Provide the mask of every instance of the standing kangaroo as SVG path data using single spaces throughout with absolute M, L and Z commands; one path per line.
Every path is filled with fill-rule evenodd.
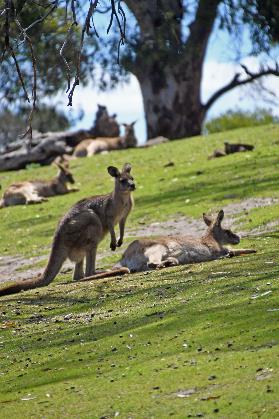
M 163 268 L 169 266 L 173 266 L 208 261 L 227 256 L 235 256 L 253 253 L 257 251 L 250 249 L 243 249 L 231 250 L 222 246 L 228 244 L 234 245 L 240 243 L 240 238 L 230 230 L 222 228 L 221 223 L 224 217 L 224 211 L 220 210 L 215 220 L 203 213 L 204 221 L 208 227 L 206 233 L 200 238 L 184 235 L 169 236 L 150 239 L 141 239 L 133 241 L 128 247 L 124 253 L 121 260 L 113 267 L 115 275 L 118 267 L 126 267 L 132 272 L 137 272 Z
M 95 274 L 95 263 L 97 247 L 109 231 L 111 238 L 110 247 L 113 251 L 123 243 L 124 231 L 126 220 L 132 208 L 133 202 L 131 192 L 135 190 L 135 184 L 133 178 L 130 174 L 131 168 L 131 164 L 125 163 L 121 173 L 116 167 L 108 166 L 108 173 L 115 178 L 115 184 L 114 191 L 109 194 L 90 197 L 77 202 L 60 221 L 56 230 L 48 263 L 42 276 L 36 279 L 16 282 L 0 290 L 0 296 L 16 293 L 23 290 L 46 286 L 56 277 L 66 259 L 68 258 L 75 263 L 73 276 L 73 280 L 79 280 L 84 277 L 83 266 L 84 257 L 86 260 L 86 269 L 85 273 L 86 277 Z M 119 222 L 120 233 L 120 237 L 117 242 L 114 227 Z
M 0 208 L 14 205 L 29 204 L 35 204 L 47 201 L 46 197 L 49 197 L 68 193 L 78 191 L 77 188 L 68 189 L 67 183 L 74 184 L 75 182 L 72 173 L 65 167 L 60 164 L 56 164 L 59 169 L 57 176 L 49 181 L 39 181 L 41 180 L 28 181 L 12 184 L 4 191 L 2 199 L 0 201 Z

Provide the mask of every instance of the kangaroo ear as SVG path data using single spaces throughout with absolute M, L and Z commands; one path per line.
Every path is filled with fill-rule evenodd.
M 203 214 L 203 219 L 206 225 L 209 226 L 211 225 L 213 221 L 212 218 L 204 213 Z
M 125 127 L 127 127 L 129 125 L 125 123 L 120 124 L 123 125 Z
M 220 210 L 216 218 L 216 224 L 220 224 L 222 221 L 224 217 L 224 211 L 222 210 Z
M 134 126 L 137 121 L 136 119 L 135 121 L 130 124 L 132 126 Z
M 130 172 L 132 168 L 131 164 L 130 163 L 126 163 L 123 165 L 122 172 L 130 173 Z
M 116 167 L 112 166 L 109 166 L 107 169 L 109 174 L 113 177 L 115 177 L 115 178 L 120 176 L 120 172 L 119 171 Z

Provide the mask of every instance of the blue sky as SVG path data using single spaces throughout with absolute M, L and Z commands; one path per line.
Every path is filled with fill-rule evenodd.
M 146 131 L 144 117 L 144 113 L 140 89 L 137 80 L 132 76 L 128 84 L 119 86 L 115 90 L 108 92 L 100 92 L 95 88 L 89 86 L 85 87 L 79 86 L 75 92 L 73 104 L 73 112 L 83 108 L 84 114 L 84 118 L 76 124 L 76 128 L 87 128 L 91 127 L 94 119 L 98 104 L 106 105 L 110 114 L 117 113 L 118 117 L 118 122 L 130 122 L 137 120 L 135 130 L 141 144 L 146 140 Z M 217 89 L 221 87 L 228 82 L 239 68 L 236 62 L 237 52 L 243 57 L 242 62 L 246 64 L 250 70 L 254 71 L 258 68 L 260 61 L 263 61 L 263 57 L 245 57 L 249 51 L 250 45 L 248 32 L 244 30 L 241 37 L 233 39 L 224 31 L 220 31 L 216 29 L 212 33 L 209 43 L 206 56 L 203 73 L 202 88 L 202 99 L 205 100 Z M 229 109 L 238 109 L 253 110 L 257 107 L 264 107 L 272 109 L 274 113 L 279 116 L 279 107 L 273 104 L 265 102 L 255 90 L 249 86 L 247 87 L 237 88 L 223 96 L 213 105 L 208 114 L 208 118 L 216 116 L 224 112 Z M 265 79 L 265 85 L 273 92 L 279 96 L 279 78 L 272 76 Z M 67 102 L 66 95 L 62 94 L 57 97 L 64 106 Z M 279 57 L 278 48 L 273 51 L 275 56 Z

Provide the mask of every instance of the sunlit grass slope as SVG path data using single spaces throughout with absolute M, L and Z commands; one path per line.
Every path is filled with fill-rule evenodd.
M 257 237 L 246 238 L 241 245 L 257 248 L 256 255 L 168 269 L 148 274 L 136 274 L 108 280 L 74 284 L 70 282 L 70 274 L 61 276 L 49 287 L 3 298 L 0 302 L 0 352 L 1 356 L 0 389 L 0 418 L 115 418 L 185 418 L 189 417 L 226 418 L 275 418 L 279 416 L 278 285 L 278 231 Z M 147 223 L 176 217 L 180 214 L 198 218 L 204 211 L 218 209 L 232 202 L 253 197 L 278 197 L 279 126 L 265 126 L 164 144 L 155 148 L 133 150 L 77 160 L 72 163 L 73 172 L 80 184 L 80 192 L 55 198 L 40 206 L 6 208 L 1 210 L 0 255 L 46 255 L 58 220 L 72 204 L 82 197 L 110 191 L 113 185 L 105 169 L 109 165 L 121 166 L 126 161 L 131 162 L 138 188 L 135 193 L 135 208 L 127 223 L 130 228 L 138 226 L 143 220 Z M 214 148 L 221 147 L 224 140 L 249 142 L 255 145 L 255 151 L 213 160 L 206 160 Z M 248 230 L 279 219 L 279 205 L 255 209 L 244 227 Z M 0 174 L 2 189 L 11 182 L 35 177 L 46 178 L 55 173 L 52 167 Z M 101 249 L 109 249 L 107 239 Z M 164 167 L 171 160 L 175 166 Z

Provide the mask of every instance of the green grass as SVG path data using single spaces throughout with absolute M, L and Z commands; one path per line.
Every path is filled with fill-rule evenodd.
M 278 231 L 258 237 L 244 239 L 240 247 L 251 246 L 259 252 L 255 255 L 169 269 L 147 274 L 138 274 L 95 282 L 72 284 L 69 274 L 60 275 L 49 287 L 3 298 L 0 302 L 0 349 L 1 359 L 0 382 L 0 417 L 68 418 L 183 418 L 187 417 L 228 418 L 274 418 L 279 416 L 278 285 Z M 252 128 L 164 144 L 155 148 L 119 152 L 73 161 L 72 168 L 81 189 L 78 193 L 55 198 L 40 206 L 6 208 L 1 211 L 0 254 L 31 256 L 47 253 L 57 221 L 73 203 L 82 197 L 109 191 L 112 184 L 105 167 L 112 164 L 119 166 L 128 161 L 132 163 L 134 176 L 138 187 L 135 193 L 135 208 L 128 221 L 128 228 L 135 228 L 142 222 L 162 221 L 183 214 L 197 218 L 205 211 L 218 209 L 232 202 L 252 197 L 278 197 L 279 126 Z M 224 140 L 255 143 L 255 151 L 213 160 L 206 160 L 214 148 L 221 147 Z M 279 219 L 279 205 L 252 210 L 249 214 L 250 222 L 241 216 L 246 229 L 256 228 Z M 13 181 L 35 177 L 46 178 L 55 173 L 52 167 L 0 174 L 2 189 Z M 105 240 L 100 249 L 108 249 L 109 240 Z M 175 167 L 163 167 L 170 160 L 175 163 Z M 111 262 L 118 257 L 113 256 L 106 259 Z

